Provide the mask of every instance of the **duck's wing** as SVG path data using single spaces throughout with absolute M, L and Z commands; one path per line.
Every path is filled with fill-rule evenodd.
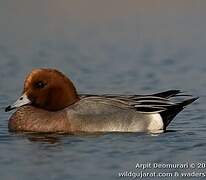
M 110 98 L 127 99 L 128 99 L 132 100 L 131 99 L 135 100 L 142 97 L 148 97 L 169 99 L 169 98 L 179 96 L 189 96 L 191 95 L 179 94 L 183 92 L 180 90 L 167 90 L 169 91 L 165 91 L 158 93 L 146 95 L 130 95 L 114 94 L 106 94 L 100 95 L 84 94 L 80 94 L 80 98 L 96 96 L 100 97 L 102 96 Z
M 159 113 L 161 116 L 163 120 L 164 124 L 164 129 L 167 129 L 166 128 L 174 117 L 188 105 L 198 99 L 198 97 L 192 97 L 188 99 L 185 100 L 173 101 L 170 99 L 171 97 L 182 96 L 190 96 L 192 95 L 179 94 L 182 92 L 178 90 L 170 90 L 163 92 L 159 93 L 150 95 L 115 95 L 111 94 L 99 95 L 92 95 L 86 94 L 81 96 L 81 98 L 85 99 L 92 99 L 97 102 L 105 104 L 109 107 L 114 106 L 112 107 L 127 109 L 133 109 L 140 113 L 147 113 L 145 114 L 152 113 Z
M 161 112 L 167 110 L 168 107 L 171 106 L 175 105 L 177 103 L 172 102 L 169 98 L 177 96 L 186 96 L 184 95 L 178 95 L 182 92 L 179 90 L 168 90 L 170 91 L 165 91 L 163 92 L 150 95 L 126 95 L 108 94 L 100 95 L 82 94 L 80 95 L 81 99 L 84 98 L 92 98 L 98 100 L 99 98 L 99 102 L 113 104 L 118 106 L 122 106 L 123 105 L 132 109 L 134 109 L 140 112 L 151 113 L 155 113 Z
M 164 98 L 168 99 L 169 98 L 174 97 L 183 92 L 180 90 L 167 90 L 169 91 L 165 91 L 158 93 L 152 94 L 151 96 L 161 97 Z

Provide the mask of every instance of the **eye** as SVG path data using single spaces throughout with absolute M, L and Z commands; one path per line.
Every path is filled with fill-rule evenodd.
M 35 88 L 41 89 L 45 87 L 46 85 L 47 84 L 41 81 L 37 81 L 39 82 L 36 82 L 34 86 L 35 86 Z

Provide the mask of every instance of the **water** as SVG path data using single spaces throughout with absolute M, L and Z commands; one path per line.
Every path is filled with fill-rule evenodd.
M 206 12 L 206 2 L 202 0 L 195 1 L 189 0 L 176 0 L 170 1 L 160 0 L 152 1 L 148 0 L 132 1 L 69 1 L 65 0 L 59 1 L 29 1 L 20 0 L 16 1 L 0 1 L 0 8 L 0 97 L 0 169 L 1 179 L 21 180 L 52 179 L 81 179 L 126 179 L 118 177 L 120 172 L 129 171 L 136 172 L 140 170 L 135 168 L 137 163 L 171 163 L 200 162 L 205 161 L 206 136 L 205 131 L 206 126 L 205 115 L 206 62 L 205 58 L 206 36 L 206 26 L 205 22 Z M 8 132 L 7 124 L 10 113 L 5 113 L 3 108 L 12 103 L 21 94 L 24 77 L 27 73 L 36 67 L 54 67 L 64 72 L 73 80 L 79 92 L 101 94 L 105 93 L 146 94 L 171 89 L 180 89 L 200 97 L 198 101 L 179 114 L 171 124 L 166 133 L 159 134 L 137 133 L 109 133 L 101 135 L 80 135 L 76 136 L 66 135 L 19 134 Z M 173 169 L 156 169 L 155 172 L 163 172 L 178 171 Z M 189 172 L 201 172 L 203 169 L 188 169 Z M 189 179 L 201 179 L 196 176 Z M 179 173 L 186 169 L 178 169 Z M 150 173 L 155 169 L 149 169 Z M 152 179 L 148 177 L 143 179 Z

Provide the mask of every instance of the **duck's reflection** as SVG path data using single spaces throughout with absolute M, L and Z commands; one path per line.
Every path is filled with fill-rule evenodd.
M 25 138 L 26 138 L 31 142 L 43 142 L 51 144 L 55 144 L 60 143 L 61 139 L 61 138 L 63 135 L 64 134 L 52 133 L 42 133 L 26 132 L 11 132 L 10 130 L 10 134 L 15 136 L 19 136 Z
M 28 140 L 32 142 L 43 142 L 51 144 L 56 144 L 60 142 L 60 137 L 57 135 L 40 134 L 39 134 L 28 134 L 26 135 Z
M 86 138 L 90 137 L 93 138 L 101 136 L 108 133 L 103 132 L 105 133 L 100 132 L 92 133 L 79 132 L 71 133 L 44 133 L 26 132 L 10 132 L 11 134 L 16 136 L 17 135 L 26 138 L 31 142 L 39 142 L 51 144 L 60 144 L 65 138 L 66 137 L 72 137 L 73 140 L 74 136 L 76 138 L 81 138 L 85 137 Z
M 134 136 L 134 135 L 138 137 L 139 136 L 145 135 L 154 136 L 158 136 L 162 134 L 167 133 L 175 132 L 178 130 L 169 130 L 163 131 L 163 130 L 161 131 L 156 131 L 144 133 L 138 133 L 118 132 L 103 132 L 87 133 L 83 132 L 69 133 L 71 134 L 65 133 L 44 133 L 26 132 L 9 132 L 13 135 L 18 135 L 22 137 L 26 138 L 31 142 L 39 142 L 51 144 L 60 144 L 64 139 L 65 141 L 65 137 L 72 137 L 72 141 L 75 136 L 75 139 L 78 138 L 82 139 L 90 137 L 91 138 L 97 138 L 105 135 L 109 136 L 108 135 L 114 136 L 121 135 L 127 136 L 127 135 L 131 136 L 130 135 Z

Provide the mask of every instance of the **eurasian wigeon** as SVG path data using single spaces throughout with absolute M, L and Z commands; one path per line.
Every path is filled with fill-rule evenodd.
M 22 95 L 13 105 L 7 107 L 4 111 L 9 111 L 13 109 L 18 108 L 16 112 L 10 117 L 8 126 L 11 131 L 53 132 L 69 133 L 82 132 L 110 132 L 114 131 L 121 132 L 143 132 L 165 130 L 174 117 L 189 104 L 196 100 L 198 98 L 190 98 L 186 100 L 177 102 L 176 103 L 170 100 L 171 97 L 181 96 L 180 91 L 178 90 L 172 90 L 150 95 L 90 95 L 86 94 L 82 95 L 78 95 L 73 83 L 62 73 L 54 69 L 42 69 L 44 68 L 34 70 L 28 75 L 24 83 L 24 87 Z

